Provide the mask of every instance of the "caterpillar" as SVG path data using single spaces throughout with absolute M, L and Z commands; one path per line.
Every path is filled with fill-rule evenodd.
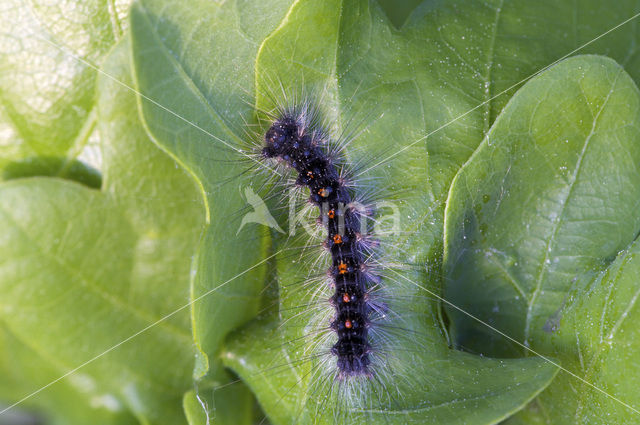
M 262 194 L 277 220 L 256 212 L 266 205 L 255 194 L 246 198 L 256 211 L 250 213 L 252 221 L 272 228 L 276 246 L 282 248 L 276 280 L 278 293 L 266 307 L 275 317 L 264 320 L 280 323 L 273 334 L 261 336 L 261 317 L 242 330 L 262 352 L 257 362 L 232 349 L 226 352 L 226 364 L 252 387 L 254 379 L 278 380 L 292 372 L 297 377 L 289 384 L 282 385 L 280 394 L 271 407 L 286 404 L 302 390 L 306 399 L 284 422 L 309 423 L 367 423 L 377 414 L 367 412 L 382 408 L 400 408 L 407 388 L 417 387 L 406 365 L 416 366 L 406 357 L 425 348 L 425 337 L 411 324 L 425 313 L 411 310 L 409 301 L 428 297 L 421 290 L 402 282 L 388 271 L 412 266 L 407 263 L 394 265 L 390 253 L 385 253 L 387 236 L 401 237 L 398 208 L 387 200 L 387 188 L 361 174 L 361 169 L 380 157 L 369 144 L 366 153 L 351 146 L 363 140 L 369 128 L 349 128 L 357 112 L 339 133 L 333 129 L 322 106 L 322 96 L 291 96 L 278 84 L 283 93 L 265 95 L 274 106 L 268 110 L 257 108 L 259 124 L 249 137 L 252 144 L 242 150 L 254 154 L 250 163 L 265 175 L 254 179 L 269 194 Z M 285 220 L 278 210 L 289 210 L 289 235 L 277 225 Z M 258 368 L 254 371 L 242 370 L 236 362 Z M 279 352 L 291 353 L 294 358 L 288 361 L 288 353 L 265 361 Z M 371 110 L 365 120 L 376 123 Z M 299 208 L 300 198 L 306 198 L 306 207 Z M 243 336 L 233 334 L 231 340 L 242 340 Z M 282 198 L 281 193 L 289 196 L 288 203 Z M 267 408 L 271 420 L 278 421 Z M 390 214 L 381 214 L 388 207 Z M 317 223 L 314 229 L 308 223 Z
M 352 204 L 353 196 L 349 193 L 345 177 L 341 176 L 335 164 L 323 149 L 327 142 L 325 133 L 308 124 L 306 114 L 287 111 L 269 128 L 265 136 L 266 145 L 261 152 L 265 158 L 276 158 L 291 167 L 298 174 L 296 185 L 309 187 L 309 202 L 319 208 L 320 214 L 318 220 L 328 230 L 324 246 L 331 253 L 332 265 L 328 272 L 334 293 L 330 299 L 331 306 L 336 310 L 329 327 L 337 336 L 337 341 L 331 348 L 331 354 L 336 357 L 337 378 L 344 379 L 353 376 L 371 376 L 369 329 L 374 311 L 379 311 L 381 306 L 375 304 L 370 297 L 371 288 L 376 284 L 377 276 L 367 272 L 365 238 L 363 238 L 360 211 Z

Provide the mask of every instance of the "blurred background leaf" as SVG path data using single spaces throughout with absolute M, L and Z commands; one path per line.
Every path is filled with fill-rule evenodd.
M 106 77 L 101 77 L 99 111 L 104 168 L 103 188 L 99 191 L 56 178 L 36 178 L 18 179 L 0 185 L 2 203 L 0 251 L 0 284 L 4 295 L 0 309 L 0 318 L 16 339 L 28 346 L 59 375 L 83 363 L 188 303 L 191 256 L 199 239 L 204 219 L 201 194 L 188 174 L 149 141 L 138 119 L 135 95 Z M 87 398 L 106 397 L 120 409 L 129 409 L 142 423 L 175 424 L 185 421 L 181 400 L 184 392 L 192 386 L 193 351 L 188 308 L 180 312 L 64 380 Z M 105 72 L 131 85 L 127 43 L 122 43 L 110 56 Z M 24 384 L 33 391 L 42 383 L 41 379 Z M 77 423 L 92 422 L 93 415 L 89 413 Z M 22 367 L 38 370 L 42 366 L 35 362 Z M 27 394 L 16 391 L 10 398 L 14 401 Z M 52 387 L 43 397 L 56 391 Z
M 94 187 L 99 186 L 99 174 L 92 168 L 100 164 L 83 164 L 75 161 L 91 138 L 98 139 L 95 129 L 97 118 L 95 88 L 97 72 L 63 51 L 58 46 L 95 65 L 99 64 L 104 56 L 122 36 L 128 25 L 126 17 L 131 0 L 90 0 L 81 2 L 70 0 L 55 2 L 39 0 L 5 0 L 0 8 L 0 180 L 33 175 L 57 176 L 74 179 Z

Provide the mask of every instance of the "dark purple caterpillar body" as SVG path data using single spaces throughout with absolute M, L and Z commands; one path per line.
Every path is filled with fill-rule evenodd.
M 331 354 L 336 357 L 337 379 L 372 376 L 370 355 L 369 328 L 372 314 L 376 308 L 369 300 L 369 291 L 376 282 L 376 277 L 367 272 L 365 248 L 363 240 L 362 217 L 360 212 L 354 205 L 353 195 L 325 147 L 326 141 L 324 134 L 311 128 L 296 115 L 291 113 L 284 113 L 279 119 L 275 120 L 265 135 L 265 146 L 262 151 L 264 158 L 275 158 L 281 160 L 297 172 L 296 185 L 309 187 L 310 193 L 309 201 L 320 209 L 320 221 L 328 231 L 324 246 L 330 252 L 332 265 L 329 274 L 334 292 L 329 301 L 335 312 L 329 328 L 337 334 L 337 342 L 331 347 Z

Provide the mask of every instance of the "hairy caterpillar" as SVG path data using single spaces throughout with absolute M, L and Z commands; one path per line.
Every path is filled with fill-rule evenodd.
M 297 422 L 302 415 L 319 416 L 329 411 L 332 421 L 349 416 L 349 423 L 355 420 L 350 410 L 357 407 L 372 409 L 390 403 L 397 394 L 387 386 L 389 382 L 410 382 L 407 371 L 401 371 L 393 348 L 403 336 L 423 342 L 405 323 L 413 313 L 406 309 L 398 315 L 395 305 L 424 295 L 415 290 L 403 293 L 397 277 L 388 275 L 393 263 L 384 255 L 386 242 L 384 234 L 400 235 L 398 207 L 385 201 L 385 189 L 380 184 L 357 176 L 360 170 L 372 162 L 364 160 L 353 165 L 347 158 L 353 141 L 360 139 L 367 129 L 345 130 L 337 137 L 314 96 L 302 96 L 303 101 L 291 101 L 286 93 L 268 96 L 275 104 L 273 110 L 261 111 L 259 130 L 253 135 L 254 145 L 245 150 L 253 153 L 252 165 L 260 161 L 265 165 L 257 167 L 267 176 L 254 179 L 259 187 L 264 180 L 275 180 L 275 194 L 258 196 L 251 190 L 245 190 L 245 196 L 254 211 L 244 213 L 240 227 L 252 222 L 270 227 L 279 244 L 285 247 L 280 259 L 281 264 L 296 264 L 294 278 L 288 269 L 280 273 L 278 295 L 268 307 L 281 323 L 278 328 L 286 334 L 285 339 L 260 338 L 262 347 L 268 354 L 284 349 L 297 354 L 296 367 L 311 368 L 309 373 L 294 383 L 294 387 L 311 387 L 309 406 L 292 414 Z M 278 357 L 253 375 L 275 380 L 290 367 Z M 289 212 L 289 234 L 284 233 L 283 212 Z M 395 281 L 394 290 L 385 285 L 385 280 Z M 307 198 L 305 207 L 299 208 L 300 197 Z M 281 389 L 294 394 L 297 390 L 288 386 Z M 266 215 L 262 209 L 271 207 Z
M 373 373 L 370 369 L 370 354 L 372 349 L 369 338 L 369 329 L 375 321 L 371 317 L 375 312 L 384 318 L 384 307 L 373 301 L 371 291 L 380 280 L 369 272 L 365 260 L 368 249 L 366 235 L 361 232 L 361 218 L 359 210 L 352 204 L 353 197 L 347 188 L 348 182 L 325 151 L 326 134 L 309 124 L 306 112 L 286 112 L 274 122 L 265 135 L 266 145 L 263 150 L 263 157 L 277 159 L 294 169 L 297 174 L 296 185 L 309 187 L 309 202 L 320 209 L 319 221 L 327 228 L 327 238 L 323 244 L 333 258 L 328 274 L 334 293 L 328 301 L 336 311 L 329 327 L 337 336 L 337 340 L 329 352 L 336 357 L 337 379 L 343 379 L 355 376 L 369 376 Z

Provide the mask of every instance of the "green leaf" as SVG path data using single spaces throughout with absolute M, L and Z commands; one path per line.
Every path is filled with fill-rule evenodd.
M 199 400 L 199 396 L 193 389 L 185 394 L 183 401 L 183 406 L 189 425 L 196 425 L 207 424 L 208 417 L 206 408 L 202 404 L 201 400 Z
M 520 82 L 550 64 L 580 48 L 579 53 L 599 53 L 612 57 L 623 65 L 636 81 L 640 81 L 640 53 L 636 23 L 630 22 L 592 43 L 595 39 L 640 11 L 640 5 L 634 0 L 616 1 L 616 8 L 599 0 L 560 1 L 546 0 L 533 2 L 525 0 L 476 2 L 471 1 L 425 1 L 408 22 L 405 29 L 413 42 L 404 54 L 410 57 L 405 72 L 421 75 L 415 80 L 423 99 L 422 107 L 425 111 L 424 130 L 422 134 L 430 134 L 427 140 L 429 180 L 435 199 L 443 205 L 452 178 L 477 147 Z M 441 220 L 442 210 L 436 214 L 436 220 Z
M 582 291 L 573 291 L 568 298 L 568 305 L 557 322 L 558 330 L 549 339 L 543 348 L 557 356 L 566 368 L 581 376 L 588 384 L 566 374 L 561 374 L 536 401 L 508 421 L 508 425 L 525 424 L 566 424 L 583 423 L 606 424 L 637 424 L 638 408 L 640 401 L 635 383 L 638 376 L 637 361 L 640 349 L 636 342 L 638 330 L 635 321 L 640 312 L 636 305 L 639 296 L 638 283 L 640 278 L 639 245 L 637 239 L 628 249 L 620 253 L 619 257 L 608 268 L 602 272 Z
M 566 295 L 578 274 L 600 270 L 634 239 L 640 228 L 640 218 L 636 214 L 640 199 L 640 175 L 635 167 L 640 155 L 638 142 L 639 104 L 637 88 L 622 68 L 609 59 L 598 57 L 581 57 L 562 62 L 531 81 L 513 97 L 474 156 L 460 171 L 452 185 L 448 201 L 445 233 L 446 296 L 451 302 L 499 328 L 526 345 L 538 345 L 537 338 L 548 339 L 543 327 L 564 304 Z M 500 355 L 524 354 L 522 347 L 510 343 L 484 326 L 451 309 L 452 327 L 458 344 L 487 354 Z
M 105 176 L 103 191 L 92 190 L 71 182 L 48 178 L 17 179 L 0 185 L 0 259 L 0 287 L 3 297 L 0 307 L 0 318 L 15 337 L 43 358 L 61 375 L 122 342 L 134 334 L 187 304 L 189 297 L 190 255 L 198 241 L 203 222 L 202 197 L 188 175 L 150 142 L 137 117 L 136 96 L 104 76 L 100 81 L 100 130 L 102 134 Z M 182 395 L 192 384 L 193 351 L 187 307 L 84 367 L 66 380 L 71 383 L 80 377 L 100 394 L 111 397 L 132 411 L 142 423 L 177 424 L 185 421 L 181 405 Z M 109 58 L 104 72 L 130 84 L 127 44 L 122 44 Z
M 125 15 L 130 0 L 66 2 L 50 2 L 39 0 L 6 0 L 0 9 L 0 64 L 2 71 L 0 82 L 0 180 L 30 175 L 48 175 L 83 180 L 89 179 L 89 183 L 94 184 L 90 171 L 78 174 L 79 165 L 73 160 L 79 155 L 90 136 L 95 133 L 96 118 L 94 90 L 97 72 L 66 53 L 71 52 L 89 63 L 97 64 L 121 36 L 126 27 Z
M 565 368 L 632 406 L 640 404 L 635 389 L 630 387 L 636 373 L 629 367 L 638 354 L 631 334 L 618 331 L 629 326 L 626 317 L 633 314 L 637 287 L 636 244 L 608 267 L 619 252 L 627 248 L 640 231 L 640 174 L 636 166 L 640 158 L 640 94 L 631 77 L 613 60 L 593 55 L 565 60 L 527 83 L 509 102 L 474 155 L 460 171 L 451 186 L 446 213 L 445 244 L 446 296 L 452 303 L 497 328 L 534 351 L 559 358 Z M 634 411 L 569 375 L 563 374 L 533 406 L 550 423 L 636 423 Z M 520 345 L 507 341 L 455 309 L 450 309 L 452 335 L 457 345 L 490 355 L 510 356 L 531 354 Z
M 562 374 L 536 400 L 505 423 L 510 425 L 527 424 L 565 424 L 584 423 L 607 424 L 636 424 L 640 401 L 634 383 L 638 375 L 637 359 L 640 354 L 635 340 L 637 332 L 634 319 L 638 316 L 639 310 L 636 306 L 639 294 L 637 281 L 640 277 L 638 254 L 639 248 L 637 239 L 628 249 L 620 253 L 619 257 L 608 268 L 601 272 L 583 291 L 573 291 L 568 298 L 568 305 L 556 321 L 557 330 L 544 345 L 543 349 L 559 357 L 565 367 L 585 380 L 580 382 L 573 376 Z
M 55 391 L 45 391 L 25 401 L 18 409 L 30 409 L 44 416 L 51 424 L 60 425 L 93 423 L 91 424 L 110 425 L 133 424 L 138 423 L 122 405 L 118 400 L 92 387 L 91 382 L 82 376 L 75 376 L 56 385 Z M 35 389 L 48 384 L 60 376 L 61 372 L 50 364 L 47 360 L 25 345 L 8 331 L 4 325 L 0 323 L 0 374 L 3 378 L 0 382 L 0 397 L 3 401 L 12 400 L 16 401 L 32 393 Z M 0 415 L 0 424 L 13 424 L 11 416 L 15 411 L 11 410 Z M 1 406 L 1 410 L 7 406 Z
M 565 374 L 544 392 L 538 403 L 544 411 L 553 414 L 553 422 L 545 417 L 545 421 L 561 424 L 587 423 L 604 424 L 637 424 L 640 399 L 636 384 L 640 371 L 636 363 L 640 353 L 640 344 L 636 343 L 638 336 L 636 319 L 640 319 L 640 309 L 637 304 L 640 293 L 638 283 L 640 276 L 640 244 L 636 240 L 627 250 L 621 253 L 614 263 L 589 284 L 585 290 L 572 294 L 569 307 L 563 312 L 558 331 L 553 335 L 549 348 L 544 347 L 546 351 L 552 352 L 560 358 L 566 368 L 576 372 L 588 382 L 604 392 L 599 391 L 587 384 Z
M 144 242 L 153 243 L 153 235 L 137 234 L 120 209 L 99 193 L 65 181 L 35 178 L 24 181 L 17 180 L 4 184 L 0 189 L 3 204 L 0 214 L 0 228 L 4 237 L 0 248 L 4 261 L 1 268 L 3 300 L 1 317 L 13 334 L 64 373 L 82 364 L 159 319 L 171 310 L 154 311 L 149 309 L 148 290 L 140 293 L 145 288 L 129 277 L 138 273 L 136 255 L 144 255 Z M 176 423 L 180 416 L 170 412 L 181 411 L 170 404 L 172 392 L 188 388 L 189 369 L 192 360 L 188 328 L 169 322 L 160 324 L 136 338 L 135 344 L 127 344 L 112 352 L 102 361 L 97 361 L 83 368 L 82 373 L 93 385 L 122 400 L 141 417 L 155 418 L 167 416 L 161 423 Z M 167 364 L 173 364 L 165 373 L 156 373 Z M 173 300 L 173 310 L 180 297 L 164 295 Z M 158 291 L 163 287 L 156 282 L 154 289 Z M 182 299 L 187 296 L 184 286 Z M 47 316 L 46 327 L 41 324 Z
M 167 4 L 163 1 L 150 0 L 138 2 L 132 10 L 132 49 L 138 88 L 146 98 L 141 98 L 142 114 L 150 133 L 157 144 L 168 151 L 198 179 L 206 199 L 208 228 L 201 242 L 191 294 L 194 303 L 192 309 L 194 339 L 200 350 L 195 375 L 200 378 L 212 369 L 211 375 L 219 374 L 220 363 L 215 358 L 227 333 L 257 314 L 264 282 L 264 261 L 266 254 L 265 236 L 256 235 L 254 226 L 241 227 L 240 214 L 245 206 L 244 189 L 252 184 L 251 175 L 245 172 L 252 162 L 233 151 L 243 144 L 246 128 L 244 120 L 251 109 L 244 98 L 253 78 L 253 63 L 259 43 L 283 18 L 288 1 L 266 1 L 240 5 L 230 2 L 221 5 L 207 1 Z
M 260 419 L 256 416 L 255 399 L 247 388 L 243 385 L 238 383 L 218 389 L 214 387 L 206 388 L 201 387 L 196 390 L 192 390 L 185 394 L 183 401 L 184 409 L 190 425 L 253 425 L 259 423 Z
M 267 237 L 251 226 L 239 231 L 246 186 L 263 184 L 260 177 L 235 178 L 247 168 L 219 138 L 233 147 L 246 146 L 245 121 L 254 124 L 253 89 L 258 107 L 268 109 L 281 81 L 287 94 L 321 94 L 323 108 L 338 133 L 354 123 L 366 132 L 349 147 L 350 160 L 393 158 L 366 173 L 390 184 L 392 195 L 380 197 L 399 203 L 404 233 L 395 236 L 385 256 L 418 268 L 398 275 L 437 293 L 440 282 L 442 207 L 452 177 L 481 142 L 513 91 L 493 100 L 494 96 L 637 12 L 637 1 L 622 0 L 614 7 L 602 1 L 424 1 L 400 30 L 391 26 L 374 2 L 244 1 L 176 3 L 143 0 L 134 11 L 133 54 L 138 88 L 204 130 L 207 134 L 141 98 L 144 120 L 155 142 L 196 177 L 198 188 L 160 151 L 153 148 L 139 125 L 130 93 L 104 78 L 100 85 L 100 112 L 96 107 L 96 73 L 44 40 L 48 40 L 97 65 L 127 27 L 123 17 L 127 1 L 44 2 L 7 0 L 0 9 L 0 167 L 2 180 L 45 174 L 76 180 L 96 189 L 101 183 L 97 171 L 76 160 L 89 139 L 102 139 L 105 179 L 101 192 L 54 180 L 23 180 L 1 187 L 0 287 L 3 291 L 2 318 L 11 346 L 2 353 L 19 356 L 26 379 L 6 395 L 13 400 L 171 310 L 184 305 L 194 243 L 199 243 L 191 289 L 193 334 L 198 348 L 197 379 L 208 373 L 208 382 L 198 381 L 196 390 L 213 398 L 227 379 L 217 359 L 224 337 L 272 301 L 261 299 L 266 270 L 251 267 L 267 259 Z M 418 297 L 405 307 L 415 313 L 416 328 L 428 341 L 429 353 L 409 362 L 419 381 L 442 373 L 441 386 L 425 395 L 413 388 L 402 388 L 404 404 L 416 406 L 428 402 L 435 408 L 410 413 L 411 420 L 492 422 L 514 411 L 546 384 L 554 372 L 531 360 L 499 362 L 448 351 L 441 333 L 439 308 L 424 300 L 424 290 L 406 283 L 402 290 Z M 38 406 L 78 406 L 60 414 L 59 421 L 92 422 L 132 419 L 123 411 L 99 413 L 80 407 L 82 400 L 110 397 L 133 410 L 141 421 L 176 423 L 184 420 L 179 408 L 184 391 L 191 387 L 188 318 L 181 314 L 169 319 L 180 342 L 162 329 L 152 332 L 139 349 L 122 347 L 82 373 L 79 380 L 65 379 L 55 397 L 35 400 Z M 249 381 L 271 415 L 287 423 L 298 406 L 277 401 L 289 387 L 271 389 L 260 368 L 278 359 L 255 339 L 272 335 L 285 340 L 292 336 L 288 329 L 271 330 L 279 321 L 271 315 L 247 328 L 245 336 L 235 335 L 224 360 Z M 582 50 L 603 53 L 619 61 L 637 81 L 640 74 L 636 25 L 628 24 Z M 292 305 L 285 289 L 308 270 L 293 270 L 283 255 L 277 260 L 283 310 Z M 105 69 L 130 84 L 123 47 Z M 246 412 L 247 391 L 233 387 L 227 412 Z M 189 421 L 197 423 L 200 404 L 188 392 L 183 401 Z M 611 244 L 599 248 L 612 253 L 593 263 L 583 260 L 594 274 L 607 266 L 615 255 Z M 545 323 L 554 328 L 570 313 L 555 309 Z M 286 394 L 306 404 L 310 395 L 297 389 Z M 584 273 L 572 286 L 581 291 L 592 278 Z M 207 231 L 199 241 L 204 194 Z M 592 373 L 606 381 L 607 366 L 597 366 Z M 296 384 L 292 367 L 278 379 Z M 569 350 L 556 352 L 566 362 L 576 357 Z M 85 289 L 93 281 L 107 298 Z M 621 248 L 629 237 L 625 228 L 617 237 Z M 562 304 L 569 312 L 574 299 L 567 297 Z M 140 398 L 126 384 L 142 387 Z M 575 308 L 586 316 L 594 307 Z M 276 240 L 273 250 L 290 246 Z M 39 374 L 37 366 L 45 361 L 47 370 Z M 77 384 L 89 380 L 94 391 Z M 435 359 L 443 368 L 432 372 Z M 123 302 L 114 306 L 109 297 Z
M 378 3 L 395 27 L 400 28 L 404 24 L 411 13 L 418 5 L 422 3 L 422 0 L 407 0 L 399 2 L 392 0 L 379 0 Z

